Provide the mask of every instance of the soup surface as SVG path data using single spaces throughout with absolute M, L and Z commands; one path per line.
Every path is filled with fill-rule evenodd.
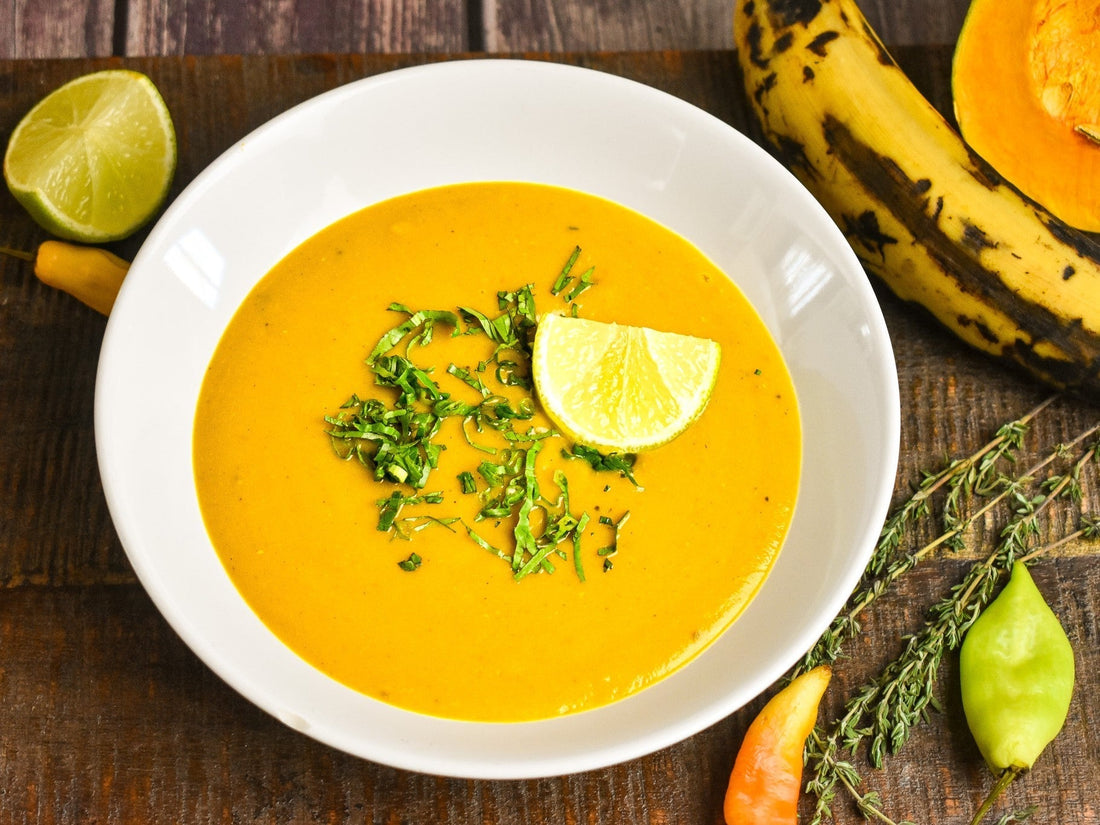
M 328 227 L 289 254 L 250 293 L 228 327 L 208 368 L 196 411 L 193 454 L 199 503 L 212 542 L 237 588 L 262 621 L 297 654 L 338 681 L 382 701 L 427 714 L 465 720 L 522 721 L 590 709 L 630 695 L 682 666 L 714 640 L 748 604 L 773 565 L 793 515 L 801 457 L 800 421 L 792 385 L 781 355 L 756 313 L 729 279 L 687 241 L 628 209 L 582 193 L 534 184 L 485 182 L 430 189 L 371 206 Z M 424 308 L 456 313 L 458 324 L 436 323 L 430 344 L 410 331 L 391 350 L 425 367 L 442 392 L 471 405 L 499 394 L 515 412 L 524 409 L 522 353 L 496 351 L 471 309 L 490 320 L 502 313 L 498 293 L 528 286 L 537 312 L 574 312 L 583 317 L 712 338 L 722 345 L 722 363 L 714 393 L 702 417 L 672 443 L 637 457 L 633 467 L 598 470 L 575 456 L 534 405 L 533 416 L 509 422 L 511 436 L 458 414 L 444 420 L 437 439 L 443 448 L 422 489 L 375 479 L 370 461 L 340 460 L 354 445 L 329 435 L 347 400 L 391 403 L 397 392 L 377 385 L 367 358 L 385 334 Z M 536 462 L 517 485 L 538 483 L 539 502 L 524 520 L 535 533 L 561 523 L 575 528 L 543 563 L 519 576 L 509 559 L 517 542 L 517 513 L 485 515 L 498 491 L 491 482 L 509 456 Z M 574 249 L 580 248 L 568 285 L 554 294 L 551 289 Z M 396 492 L 402 504 L 381 530 L 386 504 Z

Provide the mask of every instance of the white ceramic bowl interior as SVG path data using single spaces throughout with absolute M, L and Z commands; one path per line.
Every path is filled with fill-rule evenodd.
M 458 61 L 402 70 L 348 84 L 296 107 L 242 139 L 199 176 L 167 210 L 139 252 L 111 315 L 101 354 L 95 407 L 97 450 L 110 512 L 132 565 L 160 611 L 200 658 L 240 693 L 288 725 L 341 750 L 392 766 L 429 773 L 480 778 L 520 778 L 557 775 L 608 766 L 678 742 L 729 715 L 771 685 L 814 643 L 854 587 L 881 528 L 893 487 L 899 440 L 899 406 L 893 354 L 878 304 L 854 255 L 823 209 L 783 168 L 742 134 L 696 107 L 644 85 L 595 71 L 539 62 L 501 59 Z M 473 180 L 525 180 L 576 188 L 629 206 L 687 237 L 733 277 L 757 308 L 781 347 L 793 374 L 804 423 L 804 465 L 801 492 L 788 540 L 769 579 L 742 617 L 693 663 L 631 698 L 593 711 L 535 723 L 475 724 L 416 715 L 367 698 L 322 675 L 282 645 L 245 605 L 227 576 L 204 531 L 193 483 L 191 457 L 193 411 L 205 368 L 229 318 L 254 284 L 293 247 L 336 219 L 371 203 L 421 188 Z

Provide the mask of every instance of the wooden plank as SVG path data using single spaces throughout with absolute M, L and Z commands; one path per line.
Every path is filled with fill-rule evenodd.
M 167 4 L 153 0 L 135 0 L 130 5 L 124 52 L 129 55 L 232 54 L 459 52 L 469 49 L 465 0 L 335 0 L 321 4 L 312 0 L 241 2 L 234 0 L 192 0 Z
M 111 54 L 115 12 L 114 0 L 10 0 L 0 6 L 0 59 L 62 57 L 77 57 Z
M 588 3 L 573 0 L 484 0 L 484 44 L 488 52 L 529 51 L 566 52 L 600 50 L 733 49 L 732 24 L 734 0 L 694 0 L 690 3 L 636 2 L 629 1 Z M 901 45 L 954 43 L 970 0 L 861 0 L 860 6 L 884 42 Z
M 696 0 L 690 3 L 638 2 L 579 3 L 556 0 L 483 0 L 484 48 L 489 52 L 533 51 L 556 52 L 612 50 L 710 49 L 732 47 L 732 2 L 728 0 Z
M 115 20 L 115 4 L 109 0 L 16 0 L 0 8 L 0 58 L 109 56 L 114 51 L 127 55 L 458 52 L 484 50 L 492 53 L 526 51 L 563 52 L 605 50 L 732 49 L 732 0 L 694 0 L 690 3 L 630 2 L 585 3 L 574 0 L 485 0 L 471 5 L 462 0 L 335 0 L 331 2 L 256 0 L 193 0 L 167 4 L 153 0 L 130 0 L 125 19 Z M 953 43 L 969 0 L 864 0 L 861 6 L 882 38 L 893 45 Z M 467 10 L 482 11 L 479 19 L 468 19 Z

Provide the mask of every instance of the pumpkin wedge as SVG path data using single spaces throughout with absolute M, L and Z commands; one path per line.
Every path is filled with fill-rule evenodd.
M 1067 224 L 1089 232 L 1100 231 L 1100 73 L 1096 55 L 1100 46 L 1100 13 L 1095 2 L 1079 0 L 972 0 L 955 48 L 952 76 L 955 116 L 963 137 L 998 173 Z

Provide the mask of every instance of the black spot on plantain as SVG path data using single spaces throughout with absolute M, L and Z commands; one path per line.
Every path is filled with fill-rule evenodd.
M 818 171 L 806 156 L 804 144 L 786 135 L 774 134 L 769 135 L 772 152 L 781 163 L 792 171 L 801 171 L 807 178 L 818 178 Z
M 753 97 L 757 105 L 763 108 L 763 99 L 765 95 L 775 87 L 777 80 L 777 73 L 771 72 L 763 78 L 763 79 L 756 87 L 753 94 Z
M 981 250 L 996 248 L 997 244 L 989 238 L 986 232 L 969 221 L 965 221 L 964 224 L 962 242 L 965 247 L 976 254 L 980 254 Z
M 793 26 L 797 24 L 805 25 L 813 20 L 821 10 L 822 0 L 773 0 L 769 5 L 769 10 L 777 28 Z
M 827 45 L 841 36 L 835 31 L 826 31 L 816 36 L 806 47 L 808 50 L 820 57 L 825 57 L 827 53 Z
M 755 4 L 754 0 L 749 0 L 749 2 L 745 3 L 743 7 L 743 12 L 746 17 L 751 17 L 755 15 Z
M 1005 181 L 993 167 L 967 146 L 967 150 L 970 166 L 967 171 L 977 182 L 987 189 L 994 190 L 1005 185 Z
M 988 326 L 968 316 L 962 315 L 957 315 L 956 320 L 958 325 L 963 328 L 968 327 L 974 327 L 985 340 L 992 344 L 996 344 L 1000 342 L 998 338 Z
M 1063 281 L 1067 281 L 1071 279 L 1076 272 L 1075 268 L 1071 265 L 1067 265 L 1063 270 L 1062 277 Z
M 1028 372 L 1043 379 L 1048 384 L 1069 390 L 1095 401 L 1100 394 L 1100 359 L 1085 360 L 1056 358 L 1042 355 L 1036 351 L 1035 344 L 1018 339 L 1013 344 L 1004 348 L 1003 355 L 1009 360 L 1022 367 Z M 1080 318 L 1068 323 L 1073 327 L 1081 327 Z
M 815 75 L 811 67 L 807 66 L 803 66 L 803 83 L 809 83 L 815 79 Z
M 916 181 L 910 194 L 915 199 L 919 199 L 922 204 L 922 208 L 927 209 L 929 203 L 928 198 L 924 197 L 930 190 L 932 185 L 930 179 L 925 178 Z M 942 209 L 942 197 L 937 199 L 937 209 Z
M 1083 232 L 1070 227 L 1058 219 L 1043 210 L 1038 215 L 1048 230 L 1058 241 L 1071 247 L 1082 257 L 1092 261 L 1100 263 L 1100 237 L 1095 234 Z
M 881 259 L 885 259 L 885 249 L 887 245 L 898 243 L 898 239 L 885 233 L 881 229 L 877 216 L 873 210 L 866 210 L 857 216 L 842 215 L 843 226 L 842 231 L 849 241 L 857 243 L 868 251 L 873 253 Z
M 794 36 L 793 32 L 787 31 L 774 41 L 772 50 L 773 54 L 782 54 L 790 49 L 794 41 Z
M 769 64 L 768 59 L 764 56 L 762 46 L 762 30 L 758 22 L 754 21 L 750 24 L 746 34 L 746 40 L 748 47 L 748 56 L 751 63 L 759 68 L 764 69 L 768 68 Z

